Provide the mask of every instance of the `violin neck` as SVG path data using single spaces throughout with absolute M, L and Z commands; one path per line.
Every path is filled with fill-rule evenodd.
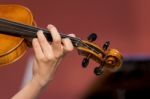
M 0 17 L 0 33 L 14 36 L 19 37 L 28 38 L 33 39 L 31 38 L 36 38 L 37 36 L 37 32 L 38 30 L 42 30 L 44 34 L 48 41 L 52 42 L 52 37 L 49 32 L 48 30 L 43 29 L 36 27 L 31 26 L 19 23 L 10 21 L 9 20 L 1 19 Z M 74 46 L 78 46 L 77 45 L 76 43 L 81 41 L 79 38 L 71 37 L 64 34 L 60 33 L 61 38 L 69 38 L 72 42 Z

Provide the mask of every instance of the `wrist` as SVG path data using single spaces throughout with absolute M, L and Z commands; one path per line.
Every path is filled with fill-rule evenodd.
M 40 86 L 38 87 L 43 89 L 44 88 L 49 84 L 50 80 L 44 80 L 38 77 L 33 77 L 31 81 L 32 83 L 38 86 Z

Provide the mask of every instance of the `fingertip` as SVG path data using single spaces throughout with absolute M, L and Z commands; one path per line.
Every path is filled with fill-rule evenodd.
M 52 27 L 56 27 L 54 25 L 50 24 L 48 24 L 47 27 L 49 29 L 54 28 Z
M 72 33 L 71 34 L 67 34 L 69 35 L 67 36 L 76 37 L 76 35 Z
M 43 33 L 43 31 L 42 30 L 38 30 L 37 33 L 38 34 Z
M 43 38 L 44 35 L 42 30 L 38 30 L 37 33 L 37 38 Z

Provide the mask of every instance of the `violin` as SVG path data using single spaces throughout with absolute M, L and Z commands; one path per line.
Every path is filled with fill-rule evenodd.
M 46 38 L 49 42 L 52 42 L 52 38 L 48 30 L 37 27 L 34 20 L 33 16 L 30 10 L 27 8 L 23 6 L 19 5 L 0 5 L 0 66 L 7 65 L 16 61 L 23 56 L 28 48 L 28 47 L 32 46 L 30 40 L 37 37 L 36 34 L 38 30 L 43 30 L 43 32 Z M 69 38 L 74 46 L 78 52 L 78 54 L 84 57 L 83 61 L 82 62 L 82 66 L 86 68 L 89 63 L 90 58 L 91 59 L 98 63 L 100 65 L 94 69 L 94 73 L 97 75 L 99 75 L 103 73 L 103 69 L 106 68 L 110 70 L 116 71 L 117 70 L 121 67 L 122 63 L 123 56 L 121 54 L 117 49 L 108 49 L 110 43 L 109 41 L 105 42 L 102 48 L 93 43 L 92 42 L 96 40 L 97 36 L 95 33 L 93 33 L 88 37 L 88 41 L 82 40 L 79 38 L 75 37 L 71 37 L 66 35 L 62 33 L 60 33 L 61 38 Z

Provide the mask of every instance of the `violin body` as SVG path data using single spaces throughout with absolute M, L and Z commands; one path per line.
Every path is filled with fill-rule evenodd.
M 17 37 L 3 34 L 0 33 L 0 64 L 1 64 L 0 66 L 4 65 L 9 64 L 19 59 L 26 51 L 28 47 L 26 41 L 25 42 L 24 38 Z M 0 18 L 6 19 L 12 21 L 17 22 L 28 25 L 33 25 L 33 23 L 34 23 L 32 14 L 29 9 L 26 8 L 22 6 L 18 5 L 0 5 Z

